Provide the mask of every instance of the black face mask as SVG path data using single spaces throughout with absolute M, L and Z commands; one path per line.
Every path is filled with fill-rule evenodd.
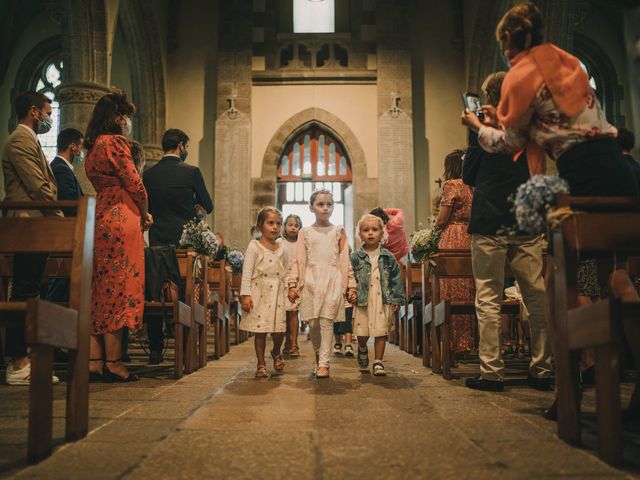
M 188 150 L 185 149 L 181 152 L 180 152 L 179 156 L 181 160 L 181 161 L 185 162 L 188 157 L 188 153 L 189 154 Z

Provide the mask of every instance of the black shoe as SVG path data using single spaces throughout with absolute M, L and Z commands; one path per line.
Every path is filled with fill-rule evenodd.
M 537 390 L 542 391 L 549 391 L 553 389 L 553 379 L 550 377 L 538 378 L 534 377 L 529 374 L 527 380 L 527 384 L 531 387 Z
M 504 385 L 502 381 L 495 381 L 484 379 L 479 375 L 474 377 L 468 378 L 465 381 L 465 385 L 469 388 L 481 390 L 485 391 L 500 392 L 504 391 Z
M 116 363 L 122 360 L 120 359 L 112 361 L 107 360 L 103 368 L 103 372 L 102 379 L 104 383 L 126 383 L 138 381 L 140 380 L 140 377 L 135 374 L 130 373 L 126 378 L 113 373 L 109 370 L 106 364 L 109 363 Z
M 149 364 L 153 365 L 157 365 L 163 362 L 164 361 L 163 356 L 161 351 L 151 351 L 150 353 L 149 360 Z
M 358 346 L 358 355 L 357 353 L 358 364 L 361 371 L 368 371 L 369 362 L 368 353 L 368 348 L 364 350 L 361 350 Z

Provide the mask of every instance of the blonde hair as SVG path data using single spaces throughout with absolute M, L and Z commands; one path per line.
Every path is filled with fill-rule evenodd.
M 359 220 L 356 227 L 356 231 L 360 234 L 362 225 L 365 221 L 372 220 L 379 224 L 378 225 L 383 233 L 380 241 L 380 245 L 385 244 L 388 238 L 388 235 L 385 226 L 384 221 L 380 217 L 373 214 L 368 213 L 363 215 Z
M 268 214 L 274 214 L 278 216 L 282 219 L 282 213 L 276 208 L 272 206 L 266 206 L 261 209 L 258 213 L 255 228 L 257 230 L 261 233 L 263 224 L 266 219 Z
M 282 237 L 286 239 L 287 238 L 286 225 L 288 223 L 289 219 L 293 219 L 295 220 L 299 230 L 300 229 L 302 228 L 302 221 L 300 217 L 298 215 L 294 214 L 289 214 L 284 221 L 282 227 Z

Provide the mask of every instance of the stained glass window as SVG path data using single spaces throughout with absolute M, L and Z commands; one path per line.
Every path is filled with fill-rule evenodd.
M 42 68 L 38 71 L 34 81 L 36 91 L 42 93 L 52 100 L 52 109 L 51 116 L 53 124 L 51 130 L 45 134 L 39 135 L 39 139 L 46 157 L 51 162 L 57 153 L 57 137 L 60 130 L 60 106 L 55 96 L 55 90 L 61 83 L 63 68 L 63 63 L 60 57 L 56 57 L 50 61 L 45 63 Z

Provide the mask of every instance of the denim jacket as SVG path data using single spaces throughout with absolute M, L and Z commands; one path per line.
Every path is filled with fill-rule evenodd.
M 383 304 L 387 305 L 391 304 L 400 305 L 404 304 L 406 300 L 404 290 L 402 284 L 402 277 L 399 265 L 391 252 L 381 247 L 379 258 L 378 256 Z M 351 261 L 357 284 L 356 290 L 357 292 L 357 306 L 366 307 L 368 304 L 368 298 L 371 270 L 371 265 L 369 255 L 362 248 L 351 253 Z

